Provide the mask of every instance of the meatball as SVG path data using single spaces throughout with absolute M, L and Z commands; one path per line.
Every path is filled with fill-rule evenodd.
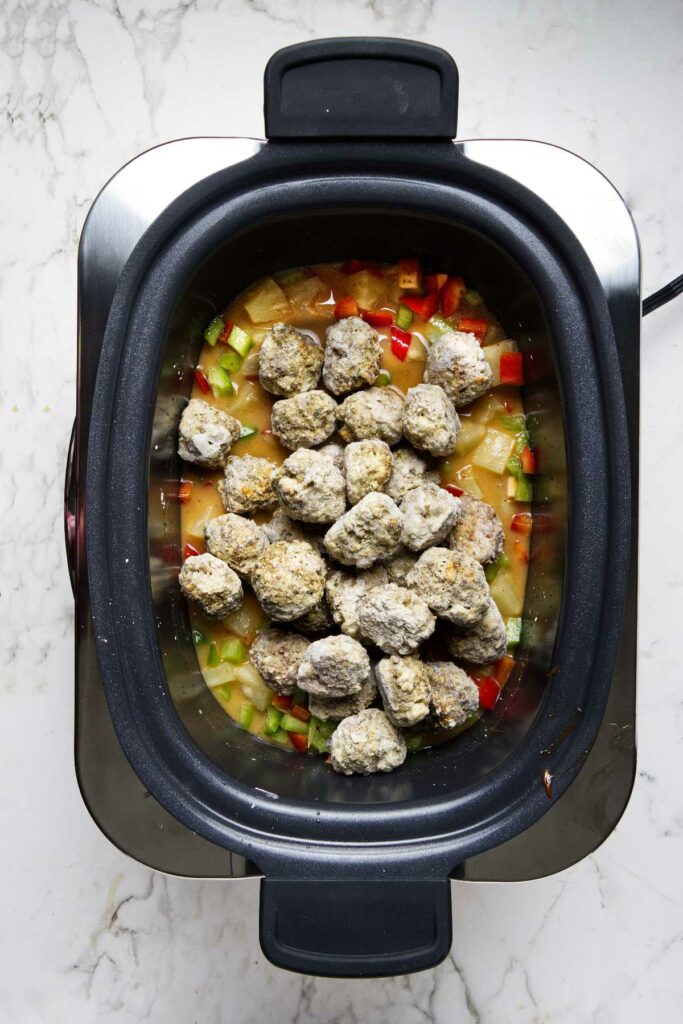
M 275 489 L 282 506 L 292 518 L 310 523 L 330 523 L 342 516 L 346 507 L 344 477 L 329 459 L 313 450 L 302 448 L 290 455 L 275 474 Z
M 344 446 L 335 442 L 330 442 L 317 449 L 319 453 L 327 458 L 343 473 L 344 471 Z
M 376 566 L 353 576 L 338 570 L 328 577 L 326 584 L 326 596 L 334 620 L 342 632 L 355 638 L 361 639 L 358 622 L 359 609 L 368 591 L 387 582 L 387 571 L 381 566 Z
M 406 589 L 390 583 L 372 589 L 365 598 L 359 610 L 358 619 L 361 633 L 387 654 L 409 654 L 416 650 L 420 643 L 426 639 L 433 633 L 436 621 L 426 602 Z
M 229 456 L 225 465 L 224 479 L 217 484 L 226 512 L 241 514 L 274 508 L 277 503 L 277 497 L 273 485 L 276 466 L 266 459 L 249 455 L 239 456 Z
M 426 664 L 431 695 L 431 713 L 434 721 L 440 728 L 451 729 L 464 723 L 479 707 L 479 694 L 478 687 L 462 668 L 450 662 L 434 662 Z
M 435 457 L 443 457 L 451 454 L 455 449 L 460 427 L 460 420 L 452 402 L 440 386 L 429 384 L 420 384 L 409 389 L 405 400 L 402 423 L 404 436 L 417 448 L 426 452 Z
M 505 538 L 503 526 L 492 506 L 464 492 L 460 498 L 461 510 L 455 525 L 448 538 L 448 544 L 455 552 L 468 554 L 484 565 L 493 561 L 503 552 Z
M 286 541 L 297 540 L 306 541 L 316 546 L 307 533 L 301 526 L 287 515 L 283 509 L 278 508 L 274 511 L 270 520 L 262 525 L 262 529 L 271 543 L 277 541 Z
M 401 447 L 393 452 L 393 459 L 392 472 L 385 489 L 386 493 L 396 502 L 400 503 L 408 492 L 425 483 L 439 483 L 439 475 L 437 471 L 431 468 L 426 461 L 409 447 Z
M 405 741 L 403 737 L 387 718 L 383 711 L 370 708 L 344 719 L 333 733 L 330 742 L 331 763 L 334 770 L 345 775 L 360 774 L 366 775 L 378 772 L 389 772 L 404 762 L 407 752 Z
M 383 491 L 391 473 L 392 455 L 389 446 L 383 441 L 376 439 L 369 439 L 351 443 L 346 447 L 344 455 L 347 497 L 350 505 L 356 505 L 366 494 L 376 491 Z
M 338 410 L 338 417 L 341 423 L 340 434 L 346 442 L 376 438 L 392 445 L 398 443 L 402 435 L 402 420 L 404 401 L 403 395 L 386 388 L 371 388 L 351 395 L 342 402 Z
M 456 522 L 460 511 L 460 500 L 445 489 L 433 483 L 428 483 L 409 491 L 401 503 L 400 508 L 403 518 L 403 527 L 401 539 L 403 545 L 413 551 L 421 551 L 446 539 Z
M 467 555 L 463 555 L 442 547 L 433 547 L 424 552 L 408 575 L 406 581 L 407 587 L 425 600 L 436 615 L 462 627 L 470 627 L 482 617 L 488 608 L 489 590 L 483 568 L 479 562 Z
M 325 387 L 335 395 L 344 394 L 374 383 L 380 370 L 381 351 L 379 338 L 375 330 L 359 317 L 348 317 L 340 320 L 327 328 L 322 376 Z
M 363 498 L 337 521 L 325 534 L 324 544 L 329 554 L 340 563 L 368 569 L 374 562 L 391 557 L 399 545 L 403 520 L 400 512 L 395 503 L 384 494 L 373 492 Z
M 278 694 L 288 695 L 294 692 L 299 666 L 309 645 L 309 640 L 295 632 L 290 632 L 274 628 L 268 628 L 257 636 L 250 650 L 250 659 L 269 687 Z
M 347 635 L 337 635 L 323 638 L 310 644 L 298 670 L 297 683 L 302 690 L 323 697 L 345 697 L 358 692 L 370 676 L 371 668 L 369 657 L 364 647 L 357 641 Z
M 432 345 L 428 354 L 424 375 L 424 381 L 429 384 L 440 385 L 457 408 L 466 405 L 482 395 L 490 388 L 493 382 L 493 373 L 481 350 L 479 343 L 474 335 L 468 333 L 448 331 L 441 335 Z
M 205 538 L 208 551 L 225 562 L 244 579 L 249 579 L 255 560 L 267 548 L 270 542 L 263 529 L 251 520 L 232 513 L 228 513 L 209 520 L 205 528 Z
M 430 699 L 429 677 L 425 666 L 419 657 L 413 656 L 402 657 L 394 655 L 380 660 L 374 670 L 387 717 L 396 726 L 409 727 L 424 719 L 429 713 Z
M 333 631 L 335 623 L 325 597 L 323 597 L 320 602 L 311 609 L 303 616 L 293 621 L 292 625 L 304 634 L 317 636 L 329 634 Z
M 339 721 L 357 713 L 366 708 L 374 701 L 377 695 L 377 686 L 372 672 L 367 680 L 356 693 L 347 696 L 334 698 L 309 694 L 308 706 L 310 713 L 323 721 L 334 720 Z
M 314 447 L 325 442 L 335 430 L 337 405 L 335 401 L 323 391 L 311 390 L 277 402 L 272 406 L 271 423 L 273 433 L 284 446 L 291 450 Z
M 319 380 L 324 358 L 323 349 L 317 341 L 288 324 L 276 323 L 266 336 L 259 351 L 259 380 L 264 389 L 273 394 L 286 397 L 315 389 Z
M 185 597 L 197 603 L 207 616 L 221 618 L 238 608 L 243 599 L 243 590 L 239 577 L 225 562 L 209 553 L 205 553 L 187 558 L 179 572 L 179 582 L 181 590 Z
M 179 426 L 178 454 L 186 461 L 211 469 L 217 469 L 224 465 L 233 444 L 237 439 L 241 431 L 241 423 L 223 411 L 199 399 L 191 399 L 182 414 Z
M 497 661 L 505 654 L 507 647 L 507 638 L 505 625 L 501 615 L 493 599 L 489 597 L 489 605 L 482 618 L 466 631 L 453 631 L 447 638 L 447 648 L 454 657 L 478 664 L 487 664 Z
M 324 560 L 308 543 L 297 541 L 279 541 L 270 545 L 256 561 L 252 570 L 251 583 L 258 600 L 268 616 L 278 621 L 289 621 L 299 618 L 313 608 L 321 600 L 324 590 L 326 572 Z
M 388 577 L 388 581 L 396 584 L 400 586 L 405 586 L 407 576 L 416 563 L 418 556 L 404 548 L 399 548 L 395 555 L 386 564 L 386 572 Z

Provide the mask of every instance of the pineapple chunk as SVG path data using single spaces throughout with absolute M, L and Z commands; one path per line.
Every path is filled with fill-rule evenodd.
M 473 403 L 471 407 L 471 417 L 473 421 L 480 423 L 488 424 L 495 418 L 505 412 L 505 407 L 493 393 L 488 393 Z
M 288 313 L 290 307 L 288 298 L 276 282 L 271 278 L 265 278 L 253 289 L 249 292 L 244 301 L 244 306 L 253 323 L 262 323 L 274 321 Z
M 360 308 L 366 310 L 372 310 L 381 306 L 385 300 L 386 292 L 386 286 L 383 277 L 379 277 L 367 271 L 363 270 L 348 277 L 347 284 L 349 292 L 356 300 Z
M 462 418 L 455 450 L 455 453 L 460 456 L 465 455 L 471 451 L 482 440 L 486 433 L 486 426 L 469 419 Z
M 474 450 L 471 457 L 474 465 L 491 471 L 499 475 L 505 472 L 507 463 L 515 446 L 516 438 L 510 434 L 499 431 L 489 427 L 484 438 Z
M 308 306 L 324 300 L 329 297 L 330 291 L 329 287 L 322 282 L 318 277 L 312 276 L 285 286 L 285 291 L 287 296 L 291 303 L 297 306 Z
M 472 466 L 468 465 L 454 475 L 453 483 L 462 490 L 479 499 L 483 498 L 483 493 L 478 483 Z
M 503 617 L 517 617 L 523 615 L 524 605 L 524 593 L 523 588 L 513 573 L 503 570 L 496 577 L 490 585 L 490 592 Z
M 245 697 L 252 702 L 259 711 L 265 711 L 270 704 L 273 694 L 251 662 L 248 661 L 234 669 L 234 679 L 238 682 Z
M 493 375 L 493 386 L 500 385 L 500 358 L 503 353 L 508 353 L 516 351 L 516 344 L 511 340 L 507 339 L 496 343 L 485 346 L 482 350 L 482 354 L 491 368 Z

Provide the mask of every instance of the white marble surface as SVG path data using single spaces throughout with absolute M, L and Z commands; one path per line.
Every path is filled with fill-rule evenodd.
M 0 922 L 0 1023 L 32 1024 L 277 1022 L 367 1024 L 562 1022 L 678 1022 L 683 992 L 683 803 L 680 790 L 683 712 L 678 672 L 683 557 L 680 538 L 683 353 L 680 328 L 683 300 L 646 320 L 643 341 L 643 384 L 639 770 L 632 803 L 614 835 L 594 856 L 560 876 L 531 884 L 454 886 L 455 942 L 452 957 L 435 971 L 412 977 L 361 983 L 306 979 L 277 971 L 264 963 L 257 942 L 257 883 L 196 883 L 160 877 L 121 856 L 96 829 L 80 800 L 73 768 L 73 661 L 72 606 L 62 543 L 61 494 L 64 460 L 75 400 L 76 247 L 80 227 L 97 190 L 123 162 L 155 142 L 191 134 L 261 134 L 261 74 L 266 59 L 279 45 L 330 34 L 410 35 L 445 46 L 455 55 L 461 70 L 461 135 L 536 137 L 564 145 L 591 160 L 612 178 L 631 206 L 641 236 L 646 294 L 683 270 L 682 5 L 680 1 L 481 0 L 471 4 L 446 0 L 145 0 L 5 0 L 0 8 L 0 80 L 4 117 L 0 148 L 0 418 L 0 666 Z

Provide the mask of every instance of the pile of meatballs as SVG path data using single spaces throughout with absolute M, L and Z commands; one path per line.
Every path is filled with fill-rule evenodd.
M 373 387 L 380 371 L 380 336 L 359 317 L 348 317 L 328 327 L 324 349 L 315 337 L 281 322 L 268 332 L 258 355 L 261 386 L 277 398 L 272 409 L 272 431 L 290 454 L 280 467 L 264 458 L 229 454 L 242 426 L 234 417 L 195 398 L 184 409 L 179 428 L 179 454 L 184 460 L 225 473 L 218 486 L 226 512 L 206 523 L 206 553 L 186 558 L 179 576 L 182 592 L 209 616 L 224 617 L 239 606 L 248 583 L 271 623 L 251 645 L 250 658 L 272 691 L 288 696 L 297 687 L 308 694 L 310 712 L 321 720 L 340 722 L 329 741 L 332 769 L 348 775 L 391 771 L 407 757 L 403 730 L 416 726 L 449 730 L 464 722 L 479 706 L 477 686 L 455 661 L 431 660 L 423 646 L 438 629 L 441 646 L 455 659 L 480 665 L 497 661 L 506 651 L 506 628 L 489 591 L 483 566 L 498 557 L 504 545 L 504 529 L 493 508 L 469 495 L 456 496 L 441 486 L 435 461 L 454 452 L 460 424 L 457 410 L 483 394 L 492 384 L 491 370 L 474 335 L 453 331 L 442 334 L 429 348 L 423 382 L 403 394 L 390 387 Z

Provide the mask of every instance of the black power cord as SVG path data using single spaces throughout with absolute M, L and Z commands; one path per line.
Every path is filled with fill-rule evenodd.
M 642 304 L 642 312 L 643 316 L 647 315 L 657 309 L 682 293 L 683 293 L 683 275 L 680 275 L 644 300 Z

